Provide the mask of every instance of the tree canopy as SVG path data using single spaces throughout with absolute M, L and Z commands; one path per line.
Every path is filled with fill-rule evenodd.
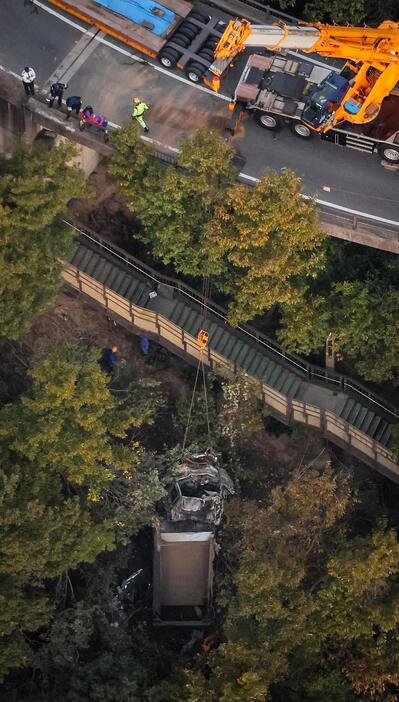
M 234 324 L 251 319 L 277 303 L 291 305 L 301 299 L 310 279 L 316 276 L 324 266 L 323 235 L 312 200 L 304 200 L 301 195 L 301 181 L 293 172 L 286 170 L 280 174 L 275 173 L 265 174 L 253 189 L 249 189 L 242 185 L 236 185 L 229 189 L 223 202 L 217 209 L 207 228 L 206 244 L 210 259 L 215 261 L 222 272 L 222 287 L 233 296 L 229 309 L 229 321 Z
M 309 469 L 296 473 L 285 487 L 275 488 L 266 507 L 247 500 L 233 502 L 228 511 L 224 545 L 234 574 L 227 580 L 218 602 L 225 610 L 222 644 L 203 661 L 198 657 L 197 666 L 187 669 L 179 700 L 201 699 L 210 702 L 240 702 L 270 699 L 288 702 L 303 700 L 310 702 L 353 702 L 357 699 L 395 699 L 399 653 L 398 566 L 399 546 L 396 533 L 381 521 L 369 535 L 351 535 L 345 533 L 342 520 L 353 500 L 346 478 L 335 476 L 326 465 L 322 473 Z
M 397 284 L 398 264 L 395 256 L 375 251 L 371 256 L 366 248 L 350 244 L 330 244 L 326 261 L 326 269 L 320 272 L 302 297 L 291 306 L 282 305 L 282 326 L 278 335 L 286 348 L 307 354 L 322 347 L 328 334 L 332 334 L 336 351 L 352 360 L 357 370 L 366 380 L 380 381 L 391 380 L 396 386 L 399 382 L 398 345 L 398 323 L 399 293 Z
M 76 166 L 68 165 L 75 151 L 70 145 L 61 145 L 50 149 L 42 144 L 37 144 L 31 147 L 23 143 L 19 150 L 8 160 L 0 158 L 0 334 L 15 339 L 28 329 L 34 316 L 44 309 L 54 296 L 59 286 L 61 266 L 61 260 L 67 258 L 73 250 L 73 231 L 62 223 L 62 216 L 70 199 L 81 194 L 84 189 L 84 176 Z
M 129 206 L 138 216 L 143 226 L 140 238 L 151 245 L 152 253 L 166 264 L 172 262 L 177 272 L 195 276 L 210 272 L 207 251 L 204 245 L 205 226 L 211 219 L 216 206 L 221 203 L 227 186 L 233 182 L 237 171 L 233 165 L 234 150 L 214 133 L 204 129 L 198 130 L 192 139 L 183 138 L 175 166 L 165 167 L 159 165 L 138 140 L 137 126 L 129 125 L 113 139 L 117 151 L 109 171 L 118 181 L 127 197 Z M 137 161 L 133 166 L 130 170 L 130 161 Z M 129 169 L 129 174 L 126 180 L 125 175 Z
M 157 164 L 139 141 L 136 128 L 130 125 L 114 138 L 117 153 L 111 165 L 111 173 L 118 181 L 128 200 L 129 207 L 138 215 L 143 228 L 138 237 L 151 245 L 151 252 L 165 264 L 172 263 L 177 271 L 190 276 L 211 275 L 216 286 L 232 298 L 229 310 L 229 321 L 234 324 L 250 319 L 277 303 L 292 304 L 302 296 L 308 282 L 324 265 L 323 236 L 313 202 L 302 198 L 300 179 L 291 171 L 265 174 L 253 189 L 234 183 L 237 173 L 233 161 L 234 149 L 212 132 L 198 130 L 191 139 L 183 139 L 175 166 L 165 168 Z
M 0 619 L 1 645 L 1 673 L 24 662 L 27 650 L 23 632 L 34 631 L 47 622 L 54 604 L 48 582 L 85 562 L 92 562 L 99 553 L 112 549 L 119 540 L 123 541 L 152 516 L 150 509 L 163 493 L 156 464 L 143 458 L 137 444 L 129 446 L 127 433 L 132 424 L 137 426 L 148 419 L 147 407 L 140 421 L 139 407 L 134 407 L 134 419 L 126 406 L 113 398 L 107 386 L 108 379 L 98 366 L 98 354 L 91 351 L 60 348 L 30 373 L 32 382 L 30 391 L 16 402 L 0 409 L 1 499 L 0 522 L 0 571 L 2 605 Z

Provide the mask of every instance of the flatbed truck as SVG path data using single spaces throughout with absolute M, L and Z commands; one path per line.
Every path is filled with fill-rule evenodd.
M 83 21 L 152 58 L 157 58 L 166 69 L 178 68 L 184 71 L 189 80 L 195 83 L 203 83 L 214 90 L 219 90 L 221 76 L 231 63 L 231 59 L 218 61 L 214 67 L 214 52 L 228 24 L 218 17 L 197 8 L 185 0 L 167 0 L 167 5 L 151 0 L 47 0 L 52 4 Z

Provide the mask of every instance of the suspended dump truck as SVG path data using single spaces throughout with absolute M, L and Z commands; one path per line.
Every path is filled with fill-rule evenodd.
M 213 565 L 216 547 L 215 532 L 222 518 L 225 498 L 235 493 L 233 483 L 227 472 L 220 466 L 219 459 L 209 448 L 204 454 L 188 454 L 184 457 L 175 480 L 168 488 L 167 494 L 160 507 L 161 513 L 158 526 L 154 530 L 153 573 L 153 626 L 208 627 L 213 621 Z

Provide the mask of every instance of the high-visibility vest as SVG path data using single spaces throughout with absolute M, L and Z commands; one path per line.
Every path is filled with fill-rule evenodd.
M 135 107 L 133 112 L 132 115 L 134 117 L 138 117 L 143 115 L 144 113 L 148 108 L 148 107 L 145 102 L 141 102 L 140 104 Z

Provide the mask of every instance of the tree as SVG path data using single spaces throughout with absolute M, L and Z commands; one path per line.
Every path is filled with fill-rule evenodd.
M 208 259 L 208 252 L 204 246 L 203 241 L 206 224 L 210 221 L 217 205 L 222 202 L 226 187 L 234 181 L 236 170 L 233 165 L 234 149 L 209 130 L 197 130 L 192 139 L 186 138 L 182 140 L 176 164 L 165 169 L 158 164 L 138 141 L 136 127 L 126 127 L 114 141 L 117 151 L 109 171 L 118 181 L 127 197 L 129 206 L 138 216 L 143 226 L 140 238 L 151 245 L 152 253 L 166 264 L 172 262 L 178 272 L 196 276 L 212 272 Z
M 297 472 L 287 484 L 274 490 L 266 507 L 256 502 L 235 500 L 229 507 L 224 532 L 224 549 L 233 574 L 219 597 L 219 605 L 226 609 L 223 643 L 204 660 L 200 655 L 194 666 L 188 669 L 178 699 L 190 701 L 201 699 L 211 702 L 234 702 L 274 700 L 278 702 L 353 702 L 357 699 L 394 701 L 398 683 L 399 641 L 399 584 L 399 545 L 396 533 L 383 522 L 377 524 L 371 534 L 348 535 L 342 521 L 352 501 L 347 481 L 326 466 L 322 474 L 310 469 Z
M 128 409 L 125 400 L 114 400 L 107 386 L 108 378 L 99 368 L 97 352 L 81 349 L 58 349 L 30 374 L 32 382 L 29 394 L 0 410 L 1 503 L 0 520 L 0 577 L 3 582 L 2 594 L 7 604 L 0 612 L 0 660 L 3 664 L 0 674 L 23 663 L 27 652 L 24 632 L 32 632 L 46 623 L 55 603 L 48 582 L 85 562 L 92 562 L 100 552 L 115 548 L 115 541 L 123 541 L 152 516 L 151 508 L 163 493 L 156 461 L 147 459 L 137 443 L 129 447 L 127 433 L 130 427 L 152 419 L 144 402 L 142 419 L 137 408 Z
M 333 337 L 335 350 L 353 360 L 355 368 L 365 379 L 379 382 L 391 379 L 396 386 L 399 381 L 399 367 L 398 363 L 399 351 L 398 343 L 399 333 L 398 311 L 399 307 L 399 289 L 378 275 L 365 280 L 345 281 L 341 283 L 336 283 L 325 297 L 310 294 L 293 306 L 283 306 L 282 327 L 278 334 L 280 340 L 287 349 L 307 354 L 312 351 L 321 349 L 329 332 Z
M 385 380 L 392 380 L 396 386 L 399 382 L 399 289 L 395 286 L 387 286 L 385 281 L 371 280 L 366 284 L 362 282 L 338 284 L 335 288 L 335 298 L 340 298 L 340 320 L 336 319 L 335 343 L 337 347 L 354 360 L 357 370 L 365 379 L 379 382 Z
M 340 24 L 359 24 L 363 23 L 366 16 L 365 0 L 353 0 L 349 5 L 343 0 L 313 0 L 305 5 L 305 16 L 309 21 L 334 22 Z
M 223 279 L 222 287 L 234 297 L 229 307 L 229 320 L 233 324 L 250 319 L 277 303 L 289 305 L 295 304 L 302 297 L 310 279 L 314 278 L 324 266 L 323 236 L 313 202 L 301 197 L 301 181 L 293 172 L 286 170 L 280 175 L 274 173 L 264 175 L 252 190 L 242 185 L 231 187 L 208 226 L 205 243 L 211 260 L 219 270 Z
M 61 221 L 68 202 L 72 197 L 80 195 L 84 187 L 84 176 L 77 167 L 67 165 L 75 152 L 70 145 L 61 145 L 50 150 L 41 144 L 30 148 L 24 143 L 11 159 L 0 161 L 0 333 L 14 339 L 29 328 L 33 317 L 44 309 L 54 296 L 60 284 L 61 261 L 67 259 L 73 251 L 74 232 Z
M 223 384 L 223 400 L 219 415 L 222 435 L 227 437 L 232 447 L 240 451 L 246 448 L 263 429 L 262 416 L 262 405 L 260 397 L 260 389 L 246 373 L 238 372 L 233 379 Z

